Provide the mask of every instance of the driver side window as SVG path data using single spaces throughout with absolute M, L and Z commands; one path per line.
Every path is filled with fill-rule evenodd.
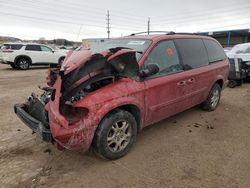
M 171 74 L 182 71 L 183 69 L 180 63 L 179 57 L 174 43 L 173 41 L 169 40 L 170 41 L 165 41 L 161 42 L 156 46 L 154 48 L 148 56 L 144 64 L 145 67 L 150 64 L 154 64 L 158 65 L 159 69 L 159 72 L 152 76 L 158 76 Z
M 52 54 L 52 50 L 49 48 L 45 46 L 41 46 L 41 50 L 44 52 L 51 52 Z

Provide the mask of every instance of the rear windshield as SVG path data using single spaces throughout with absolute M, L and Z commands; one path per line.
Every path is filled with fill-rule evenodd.
M 1 49 L 6 50 L 20 50 L 21 49 L 23 45 L 21 44 L 4 44 Z
M 151 43 L 151 40 L 132 39 L 131 39 L 112 39 L 105 42 L 94 45 L 91 49 L 91 51 L 96 52 L 97 52 L 110 49 L 112 48 L 121 47 L 129 48 L 135 50 L 142 52 L 142 53 L 138 53 L 136 54 L 137 60 L 139 59 L 144 51 L 148 48 Z

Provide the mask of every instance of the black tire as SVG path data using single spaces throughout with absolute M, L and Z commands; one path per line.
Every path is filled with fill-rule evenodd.
M 28 58 L 22 57 L 20 58 L 16 61 L 16 66 L 17 64 L 18 69 L 22 70 L 26 70 L 29 69 L 30 64 L 30 60 Z
M 243 82 L 243 80 L 238 80 L 237 82 L 237 86 L 242 86 Z
M 14 63 L 10 63 L 10 66 L 14 69 L 18 69 L 17 65 Z
M 66 57 L 60 57 L 58 62 L 59 66 L 61 66 L 65 58 Z
M 136 139 L 137 133 L 137 124 L 135 119 L 133 115 L 130 113 L 126 111 L 118 109 L 116 109 L 105 116 L 99 125 L 96 131 L 93 141 L 93 147 L 94 149 L 101 157 L 112 160 L 118 159 L 126 155 L 132 146 Z
M 208 111 L 214 111 L 218 106 L 220 102 L 221 94 L 221 89 L 220 85 L 216 83 L 216 84 L 213 85 L 212 89 L 211 89 L 207 98 L 206 101 L 204 101 L 201 105 L 202 109 Z
M 228 87 L 231 88 L 235 88 L 238 84 L 239 83 L 235 80 L 229 80 Z

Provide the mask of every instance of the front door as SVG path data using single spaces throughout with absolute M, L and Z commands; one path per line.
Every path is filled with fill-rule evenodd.
M 156 74 L 147 78 L 145 81 L 145 86 L 146 90 L 145 97 L 145 103 L 147 111 L 146 113 L 145 120 L 146 125 L 148 125 L 175 114 L 188 108 L 188 103 L 189 97 L 188 93 L 194 86 L 194 81 L 191 76 L 184 71 L 182 67 L 174 42 L 171 40 L 161 42 L 156 45 L 148 56 L 144 63 L 144 67 L 150 64 L 157 64 L 159 68 L 159 72 Z

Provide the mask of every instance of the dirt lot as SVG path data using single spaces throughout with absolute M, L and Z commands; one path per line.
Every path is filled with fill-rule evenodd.
M 84 154 L 65 150 L 60 152 L 53 145 L 41 142 L 16 116 L 13 111 L 13 105 L 18 102 L 22 102 L 33 91 L 40 91 L 36 86 L 45 84 L 45 75 L 46 69 L 36 68 L 26 71 L 15 71 L 4 65 L 0 65 L 0 165 L 0 187 L 179 187 L 250 187 L 250 84 L 246 84 L 241 87 L 225 90 L 219 108 L 214 112 L 205 112 L 196 107 L 145 129 L 139 135 L 136 143 L 128 155 L 118 161 L 107 161 L 99 158 L 91 151 Z

